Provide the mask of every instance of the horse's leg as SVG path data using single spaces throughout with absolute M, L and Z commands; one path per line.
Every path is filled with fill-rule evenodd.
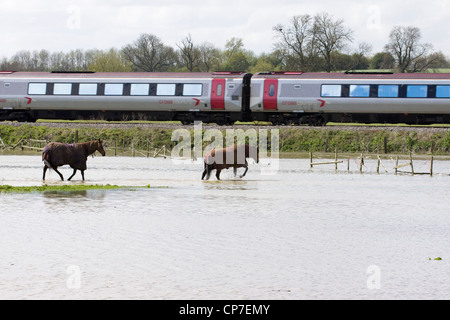
M 242 178 L 246 175 L 246 174 L 248 170 L 248 166 L 245 166 L 245 170 L 244 173 L 239 177 Z
M 83 181 L 85 181 L 84 172 L 84 170 L 81 170 L 82 180 Z
M 205 168 L 203 173 L 202 176 L 202 181 L 205 177 L 206 175 L 206 180 L 209 180 L 211 173 L 212 170 L 214 169 L 212 165 L 205 164 Z
M 63 176 L 57 169 L 57 167 L 54 167 L 53 169 L 60 177 L 63 182 L 64 180 Z
M 74 169 L 73 173 L 68 179 L 68 181 L 70 181 L 76 173 L 77 171 L 77 169 Z
M 239 177 L 242 178 L 246 175 L 246 174 L 248 170 L 248 164 L 246 160 L 245 162 L 245 166 L 244 164 L 245 169 L 244 173 Z
M 221 169 L 216 168 L 216 176 L 217 180 L 220 180 L 220 175 Z
M 43 180 L 45 181 L 46 172 L 48 168 L 45 164 L 43 171 Z

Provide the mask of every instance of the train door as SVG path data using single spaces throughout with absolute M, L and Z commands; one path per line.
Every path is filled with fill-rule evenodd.
M 213 79 L 212 81 L 211 98 L 211 109 L 216 110 L 221 110 L 225 109 L 225 90 L 226 80 L 224 79 Z
M 277 110 L 277 99 L 278 83 L 278 79 L 265 79 L 264 84 L 264 89 L 263 102 L 264 110 Z

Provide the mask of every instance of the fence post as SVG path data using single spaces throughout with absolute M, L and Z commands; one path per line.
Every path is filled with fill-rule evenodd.
M 397 154 L 396 160 L 395 173 L 395 175 L 397 175 L 398 167 L 397 169 L 398 165 L 399 157 Z
M 414 169 L 413 165 L 412 152 L 410 152 L 410 163 L 412 175 L 414 175 Z
M 360 167 L 360 173 L 362 173 L 362 169 L 364 162 L 363 155 L 361 152 Z
M 435 157 L 431 156 L 430 171 L 430 176 L 433 176 L 433 164 L 434 158 Z
M 377 165 L 377 169 L 376 170 L 377 174 L 379 174 L 380 162 L 380 158 L 378 154 Z
M 337 149 L 335 149 L 335 170 L 337 171 L 338 168 Z

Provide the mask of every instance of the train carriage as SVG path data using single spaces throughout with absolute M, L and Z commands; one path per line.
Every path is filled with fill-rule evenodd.
M 4 72 L 0 73 L 0 120 L 32 121 L 38 119 L 55 119 L 156 120 L 161 121 L 176 120 L 188 125 L 197 120 L 207 123 L 232 124 L 238 121 L 266 121 L 280 125 L 295 124 L 322 125 L 329 122 L 395 123 L 424 124 L 450 123 L 450 74 L 429 73 L 417 74 L 370 73 L 327 73 L 271 72 L 253 74 L 242 72 L 187 73 L 100 73 L 78 72 Z
M 450 123 L 450 74 L 429 73 L 417 74 L 369 73 L 312 73 L 290 72 L 270 72 L 257 74 L 252 77 L 252 92 L 250 106 L 252 113 L 258 120 L 269 121 L 279 124 L 323 124 L 330 121 L 339 122 L 363 122 L 370 123 L 379 122 L 420 124 L 429 123 Z
M 207 122 L 231 123 L 241 119 L 244 94 L 241 93 L 249 88 L 249 75 L 241 72 L 193 73 L 100 73 L 78 72 L 1 72 L 0 77 L 0 119 L 23 120 L 31 121 L 38 118 L 51 119 L 68 119 L 145 120 L 178 120 L 184 123 L 190 123 L 197 119 Z

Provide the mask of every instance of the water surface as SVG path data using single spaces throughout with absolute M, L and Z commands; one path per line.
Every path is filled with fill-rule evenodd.
M 189 161 L 175 163 L 169 159 L 110 157 L 89 158 L 85 184 L 107 184 L 137 186 L 151 185 L 151 189 L 119 190 L 90 190 L 76 193 L 54 192 L 0 195 L 0 298 L 6 299 L 450 299 L 449 246 L 450 216 L 448 206 L 450 179 L 450 162 L 439 161 L 434 164 L 434 176 L 393 175 L 393 160 L 384 160 L 389 173 L 376 174 L 376 161 L 366 158 L 363 175 L 359 173 L 359 159 L 350 159 L 351 170 L 347 173 L 347 163 L 340 164 L 337 173 L 332 164 L 309 169 L 309 159 L 281 159 L 276 174 L 267 175 L 268 161 L 258 164 L 250 163 L 249 171 L 244 179 L 235 178 L 231 170 L 222 173 L 223 181 L 201 181 L 202 164 Z M 39 156 L 0 156 L 0 184 L 15 185 L 42 185 L 42 164 Z M 57 173 L 47 172 L 47 184 L 81 184 L 81 176 L 77 174 L 72 182 L 60 182 Z M 415 162 L 417 171 L 426 171 L 429 165 L 427 159 Z M 70 176 L 72 169 L 65 167 L 60 170 L 66 178 Z

